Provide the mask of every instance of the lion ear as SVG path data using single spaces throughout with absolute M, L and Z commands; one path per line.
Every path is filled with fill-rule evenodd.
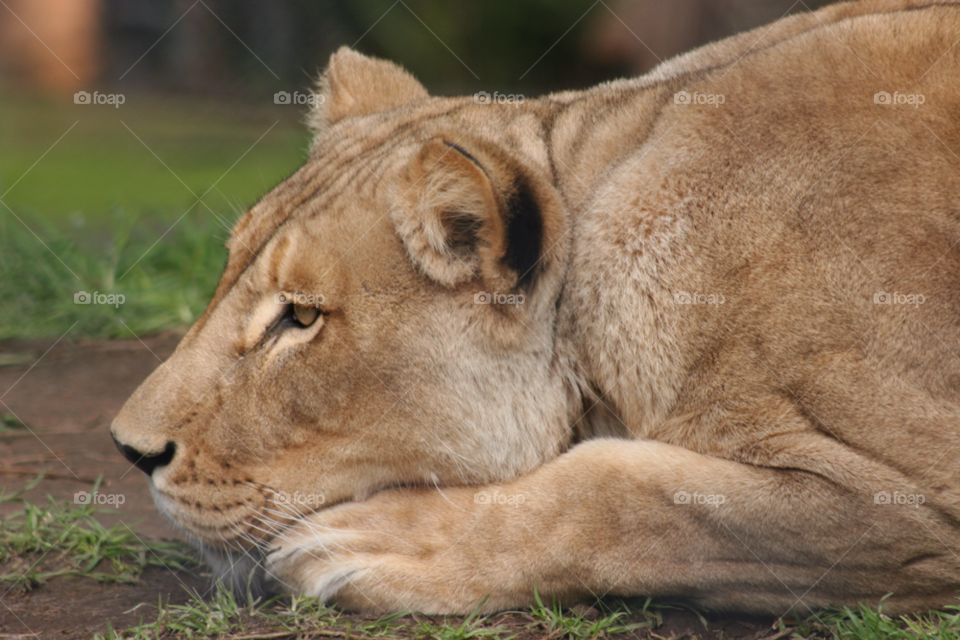
M 483 152 L 478 146 L 469 149 L 439 138 L 427 142 L 411 162 L 397 184 L 392 216 L 398 232 L 414 262 L 432 279 L 450 287 L 478 278 L 495 291 L 508 291 L 532 283 L 549 262 L 544 255 L 544 248 L 553 245 L 559 237 L 560 215 L 557 198 L 540 186 L 531 174 L 501 154 Z
M 326 72 L 321 77 L 318 94 L 322 97 L 315 105 L 308 122 L 315 134 L 319 135 L 328 127 L 344 117 L 366 115 L 389 110 L 411 102 L 429 97 L 425 88 L 410 74 L 398 65 L 388 61 L 367 57 L 346 47 L 342 47 L 331 56 Z

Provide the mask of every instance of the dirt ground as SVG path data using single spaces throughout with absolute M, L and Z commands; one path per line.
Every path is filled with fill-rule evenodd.
M 43 502 L 48 494 L 60 500 L 72 500 L 75 492 L 89 489 L 94 479 L 103 474 L 102 491 L 126 496 L 123 506 L 101 508 L 98 518 L 106 527 L 122 521 L 140 536 L 161 539 L 176 538 L 175 531 L 154 510 L 143 475 L 120 456 L 109 436 L 109 424 L 131 392 L 175 347 L 180 337 L 167 335 L 149 339 L 93 344 L 47 343 L 25 344 L 0 344 L 0 363 L 24 361 L 20 364 L 0 367 L 0 413 L 12 413 L 34 432 L 19 429 L 0 434 L 0 486 L 10 491 L 21 488 L 42 469 L 49 469 L 48 477 L 24 497 Z M 148 567 L 138 585 L 107 585 L 88 579 L 60 578 L 29 594 L 15 588 L 0 598 L 0 639 L 22 633 L 27 637 L 88 638 L 105 628 L 109 618 L 115 628 L 125 628 L 153 615 L 159 593 L 175 604 L 190 598 L 184 586 L 204 592 L 211 582 L 201 571 L 176 573 L 162 568 Z M 0 514 L 5 515 L 18 508 L 17 504 L 0 505 Z M 134 609 L 143 602 L 151 607 Z
M 44 501 L 47 494 L 70 501 L 76 491 L 88 488 L 99 474 L 105 476 L 101 492 L 124 494 L 126 502 L 117 508 L 101 507 L 97 518 L 107 526 L 122 521 L 141 536 L 157 539 L 176 539 L 175 531 L 154 509 L 144 477 L 120 456 L 109 437 L 109 425 L 127 397 L 150 372 L 171 354 L 180 336 L 169 334 L 146 339 L 97 343 L 69 343 L 65 341 L 29 344 L 0 343 L 0 413 L 12 413 L 33 431 L 16 430 L 0 434 L 0 486 L 12 491 L 23 487 L 40 469 L 49 469 L 49 476 L 25 497 Z M 189 599 L 185 587 L 205 593 L 212 583 L 202 569 L 191 572 L 177 572 L 151 566 L 143 574 L 139 585 L 100 584 L 90 579 L 58 578 L 29 593 L 0 584 L 0 638 L 89 638 L 96 632 L 105 632 L 108 619 L 117 630 L 154 618 L 158 595 L 176 605 Z M 708 617 L 708 629 L 691 611 L 666 611 L 663 624 L 654 633 L 661 638 L 755 638 L 770 634 L 770 620 L 730 617 Z M 17 505 L 0 505 L 0 514 L 11 511 Z M 650 638 L 650 633 L 642 629 L 636 636 Z M 520 637 L 532 637 L 518 627 Z

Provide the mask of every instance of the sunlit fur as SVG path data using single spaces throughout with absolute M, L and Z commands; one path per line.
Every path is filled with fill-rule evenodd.
M 478 104 L 471 97 L 435 98 L 400 67 L 341 49 L 320 83 L 324 104 L 309 116 L 317 136 L 308 163 L 249 210 L 232 232 L 228 265 L 208 309 L 171 357 L 132 396 L 112 426 L 117 441 L 150 455 L 174 441 L 177 455 L 150 478 L 158 508 L 204 548 L 216 570 L 242 592 L 249 585 L 312 594 L 354 609 L 463 613 L 528 605 L 534 593 L 568 602 L 609 593 L 685 597 L 709 607 L 777 614 L 838 604 L 875 603 L 891 591 L 887 612 L 951 604 L 960 588 L 960 464 L 955 447 L 960 439 L 960 85 L 960 10 L 952 3 L 877 1 L 836 5 L 784 20 L 670 60 L 647 76 L 508 105 Z M 277 293 L 311 296 L 324 314 L 306 329 L 291 323 Z M 925 94 L 923 107 L 876 104 L 878 91 Z M 874 496 L 881 491 L 924 496 L 923 506 L 881 505 Z M 882 291 L 925 296 L 918 306 L 874 304 Z M 677 103 L 679 91 L 725 96 L 721 106 Z M 723 504 L 683 504 L 679 492 L 724 497 Z M 517 304 L 477 304 L 483 293 L 522 296 Z M 713 296 L 714 304 L 677 304 L 683 293 Z M 512 504 L 484 504 L 480 494 L 517 497 Z

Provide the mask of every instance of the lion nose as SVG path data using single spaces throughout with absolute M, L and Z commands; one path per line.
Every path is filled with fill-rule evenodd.
M 152 474 L 155 469 L 168 465 L 172 460 L 176 452 L 176 444 L 171 441 L 167 442 L 163 451 L 159 453 L 147 453 L 141 452 L 131 446 L 122 443 L 113 436 L 114 442 L 121 454 L 130 462 L 149 476 Z

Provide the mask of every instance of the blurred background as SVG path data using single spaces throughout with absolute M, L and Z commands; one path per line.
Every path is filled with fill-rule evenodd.
M 274 104 L 275 92 L 308 92 L 332 51 L 342 45 L 401 63 L 435 94 L 518 93 L 530 97 L 553 90 L 586 87 L 608 79 L 641 74 L 666 59 L 704 43 L 826 3 L 796 0 L 327 0 L 0 0 L 0 339 L 128 337 L 187 326 L 201 314 L 226 261 L 223 244 L 236 217 L 305 161 L 309 136 L 302 123 L 305 104 Z M 76 304 L 78 292 L 123 295 L 121 304 Z

